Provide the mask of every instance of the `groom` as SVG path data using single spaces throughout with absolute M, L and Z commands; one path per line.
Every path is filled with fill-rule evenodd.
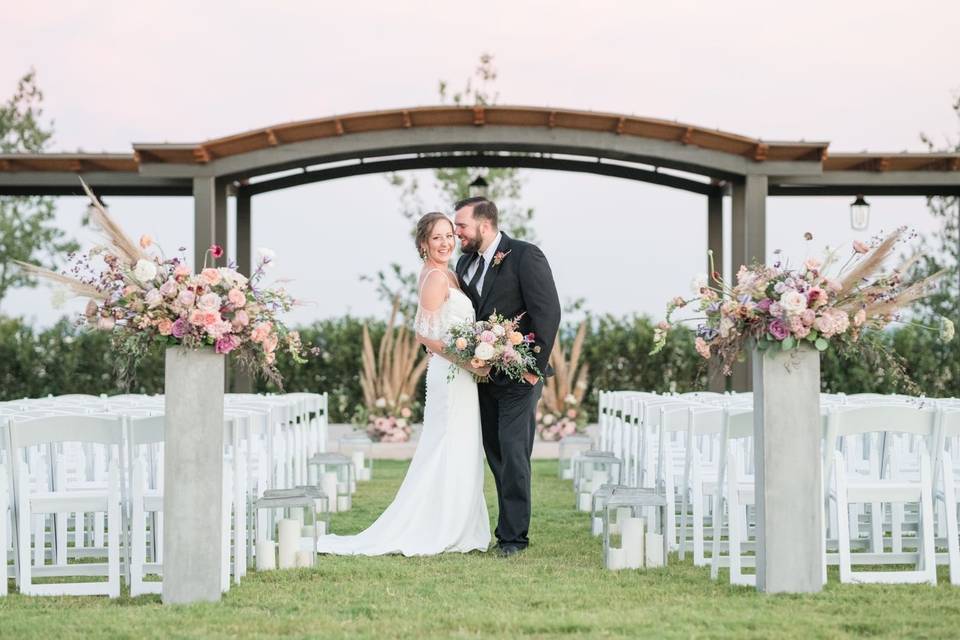
M 510 320 L 522 315 L 518 329 L 522 334 L 534 334 L 533 348 L 538 370 L 545 375 L 553 375 L 548 363 L 559 325 L 561 310 L 550 267 L 542 251 L 535 245 L 508 237 L 498 229 L 498 210 L 494 203 L 482 197 L 472 197 L 456 203 L 455 232 L 460 240 L 463 254 L 455 267 L 461 289 L 471 298 L 478 321 L 496 312 Z M 483 440 L 486 457 L 494 477 L 498 494 L 499 518 L 495 533 L 501 556 L 513 556 L 527 547 L 531 507 L 531 457 L 535 433 L 535 415 L 543 384 L 534 373 L 528 371 L 521 382 L 515 382 L 497 372 L 492 373 L 489 382 L 478 386 Z

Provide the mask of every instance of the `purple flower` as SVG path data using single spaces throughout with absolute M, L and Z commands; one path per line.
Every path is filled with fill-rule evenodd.
M 768 312 L 773 301 L 768 298 L 764 298 L 757 303 L 757 308 L 764 313 Z
M 187 321 L 183 318 L 178 318 L 173 324 L 171 329 L 171 333 L 174 337 L 178 339 L 182 339 L 189 331 L 189 327 Z
M 789 334 L 789 329 L 783 321 L 778 318 L 770 322 L 768 326 L 768 332 L 777 340 L 784 340 Z

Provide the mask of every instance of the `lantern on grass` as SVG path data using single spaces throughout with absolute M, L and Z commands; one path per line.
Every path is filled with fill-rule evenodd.
M 350 433 L 341 437 L 338 442 L 339 453 L 349 457 L 353 463 L 356 482 L 372 480 L 373 460 L 372 456 L 373 442 L 366 433 Z
M 318 453 L 307 460 L 309 476 L 313 484 L 320 487 L 323 492 L 329 499 L 329 511 L 333 512 L 348 511 L 351 507 L 351 487 L 355 487 L 356 478 L 354 474 L 354 465 L 352 459 L 340 453 Z
M 606 483 L 595 489 L 592 494 L 591 501 L 591 531 L 592 535 L 597 536 L 601 535 L 603 531 L 603 517 L 607 502 L 617 488 L 617 485 Z
M 562 479 L 569 480 L 573 480 L 573 470 L 572 461 L 573 457 L 580 453 L 590 449 L 592 442 L 591 438 L 586 435 L 573 434 L 565 437 L 559 441 L 558 464 L 558 477 Z
M 274 569 L 278 566 L 282 569 L 316 565 L 316 553 L 318 537 L 327 533 L 329 518 L 328 498 L 318 486 L 299 486 L 294 488 L 268 490 L 254 503 L 257 514 L 264 510 L 268 511 L 270 517 L 265 519 L 257 518 L 258 522 L 271 520 L 276 510 L 282 511 L 282 518 L 278 520 L 276 542 L 267 533 L 273 529 L 258 532 L 256 547 L 256 565 L 258 571 Z
M 619 488 L 607 499 L 603 513 L 603 557 L 605 567 L 611 570 L 647 568 L 657 568 L 665 565 L 668 551 L 668 541 L 664 534 L 668 504 L 666 498 L 653 489 L 635 488 Z
M 619 481 L 622 464 L 621 459 L 607 452 L 587 451 L 572 459 L 574 474 L 575 507 L 582 511 L 589 511 L 591 507 L 591 495 L 604 484 Z

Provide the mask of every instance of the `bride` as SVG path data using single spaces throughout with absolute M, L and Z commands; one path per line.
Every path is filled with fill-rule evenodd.
M 344 555 L 366 555 L 399 554 L 413 556 L 487 549 L 491 539 L 489 520 L 483 489 L 484 476 L 480 418 L 477 387 L 472 374 L 486 376 L 490 370 L 457 365 L 450 377 L 451 363 L 443 352 L 443 336 L 452 324 L 475 320 L 472 302 L 459 288 L 455 274 L 449 270 L 448 264 L 453 255 L 456 240 L 452 223 L 446 215 L 437 212 L 424 215 L 417 224 L 416 245 L 424 262 L 419 282 L 419 300 L 415 323 L 418 340 L 432 352 L 426 374 L 426 398 L 421 436 L 408 471 L 392 503 L 369 528 L 354 536 L 327 535 L 319 539 L 317 552 Z

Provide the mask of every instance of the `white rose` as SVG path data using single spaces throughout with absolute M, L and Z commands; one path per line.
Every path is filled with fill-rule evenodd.
M 243 287 L 248 282 L 247 278 L 233 269 L 224 267 L 219 269 L 220 274 L 223 280 L 231 287 Z
M 214 293 L 208 293 L 201 296 L 197 302 L 197 306 L 201 311 L 208 312 L 216 312 L 220 310 L 221 304 L 221 300 L 220 296 Z
M 375 402 L 375 406 L 378 408 L 385 408 L 386 406 L 386 399 L 381 397 L 382 398 L 378 398 Z
M 160 305 L 163 301 L 163 296 L 157 288 L 153 288 L 146 293 L 145 300 L 149 308 L 153 309 Z
M 137 260 L 134 270 L 134 276 L 142 282 L 147 282 L 153 280 L 157 274 L 157 269 L 156 264 L 152 261 L 144 259 Z
M 803 294 L 796 291 L 789 291 L 782 296 L 780 300 L 780 305 L 787 314 L 791 316 L 796 316 L 803 312 L 807 307 L 807 297 Z
M 491 330 L 496 336 L 501 337 L 506 334 L 505 333 L 505 329 L 500 325 L 494 325 Z
M 542 421 L 545 426 L 550 426 L 555 420 L 554 416 L 551 414 L 547 414 L 543 417 Z
M 488 343 L 480 342 L 475 349 L 474 357 L 483 361 L 487 361 L 494 357 L 495 353 L 494 347 Z
M 708 283 L 706 274 L 698 274 L 691 282 L 691 287 L 692 291 L 695 295 L 699 295 L 701 289 L 707 287 Z

